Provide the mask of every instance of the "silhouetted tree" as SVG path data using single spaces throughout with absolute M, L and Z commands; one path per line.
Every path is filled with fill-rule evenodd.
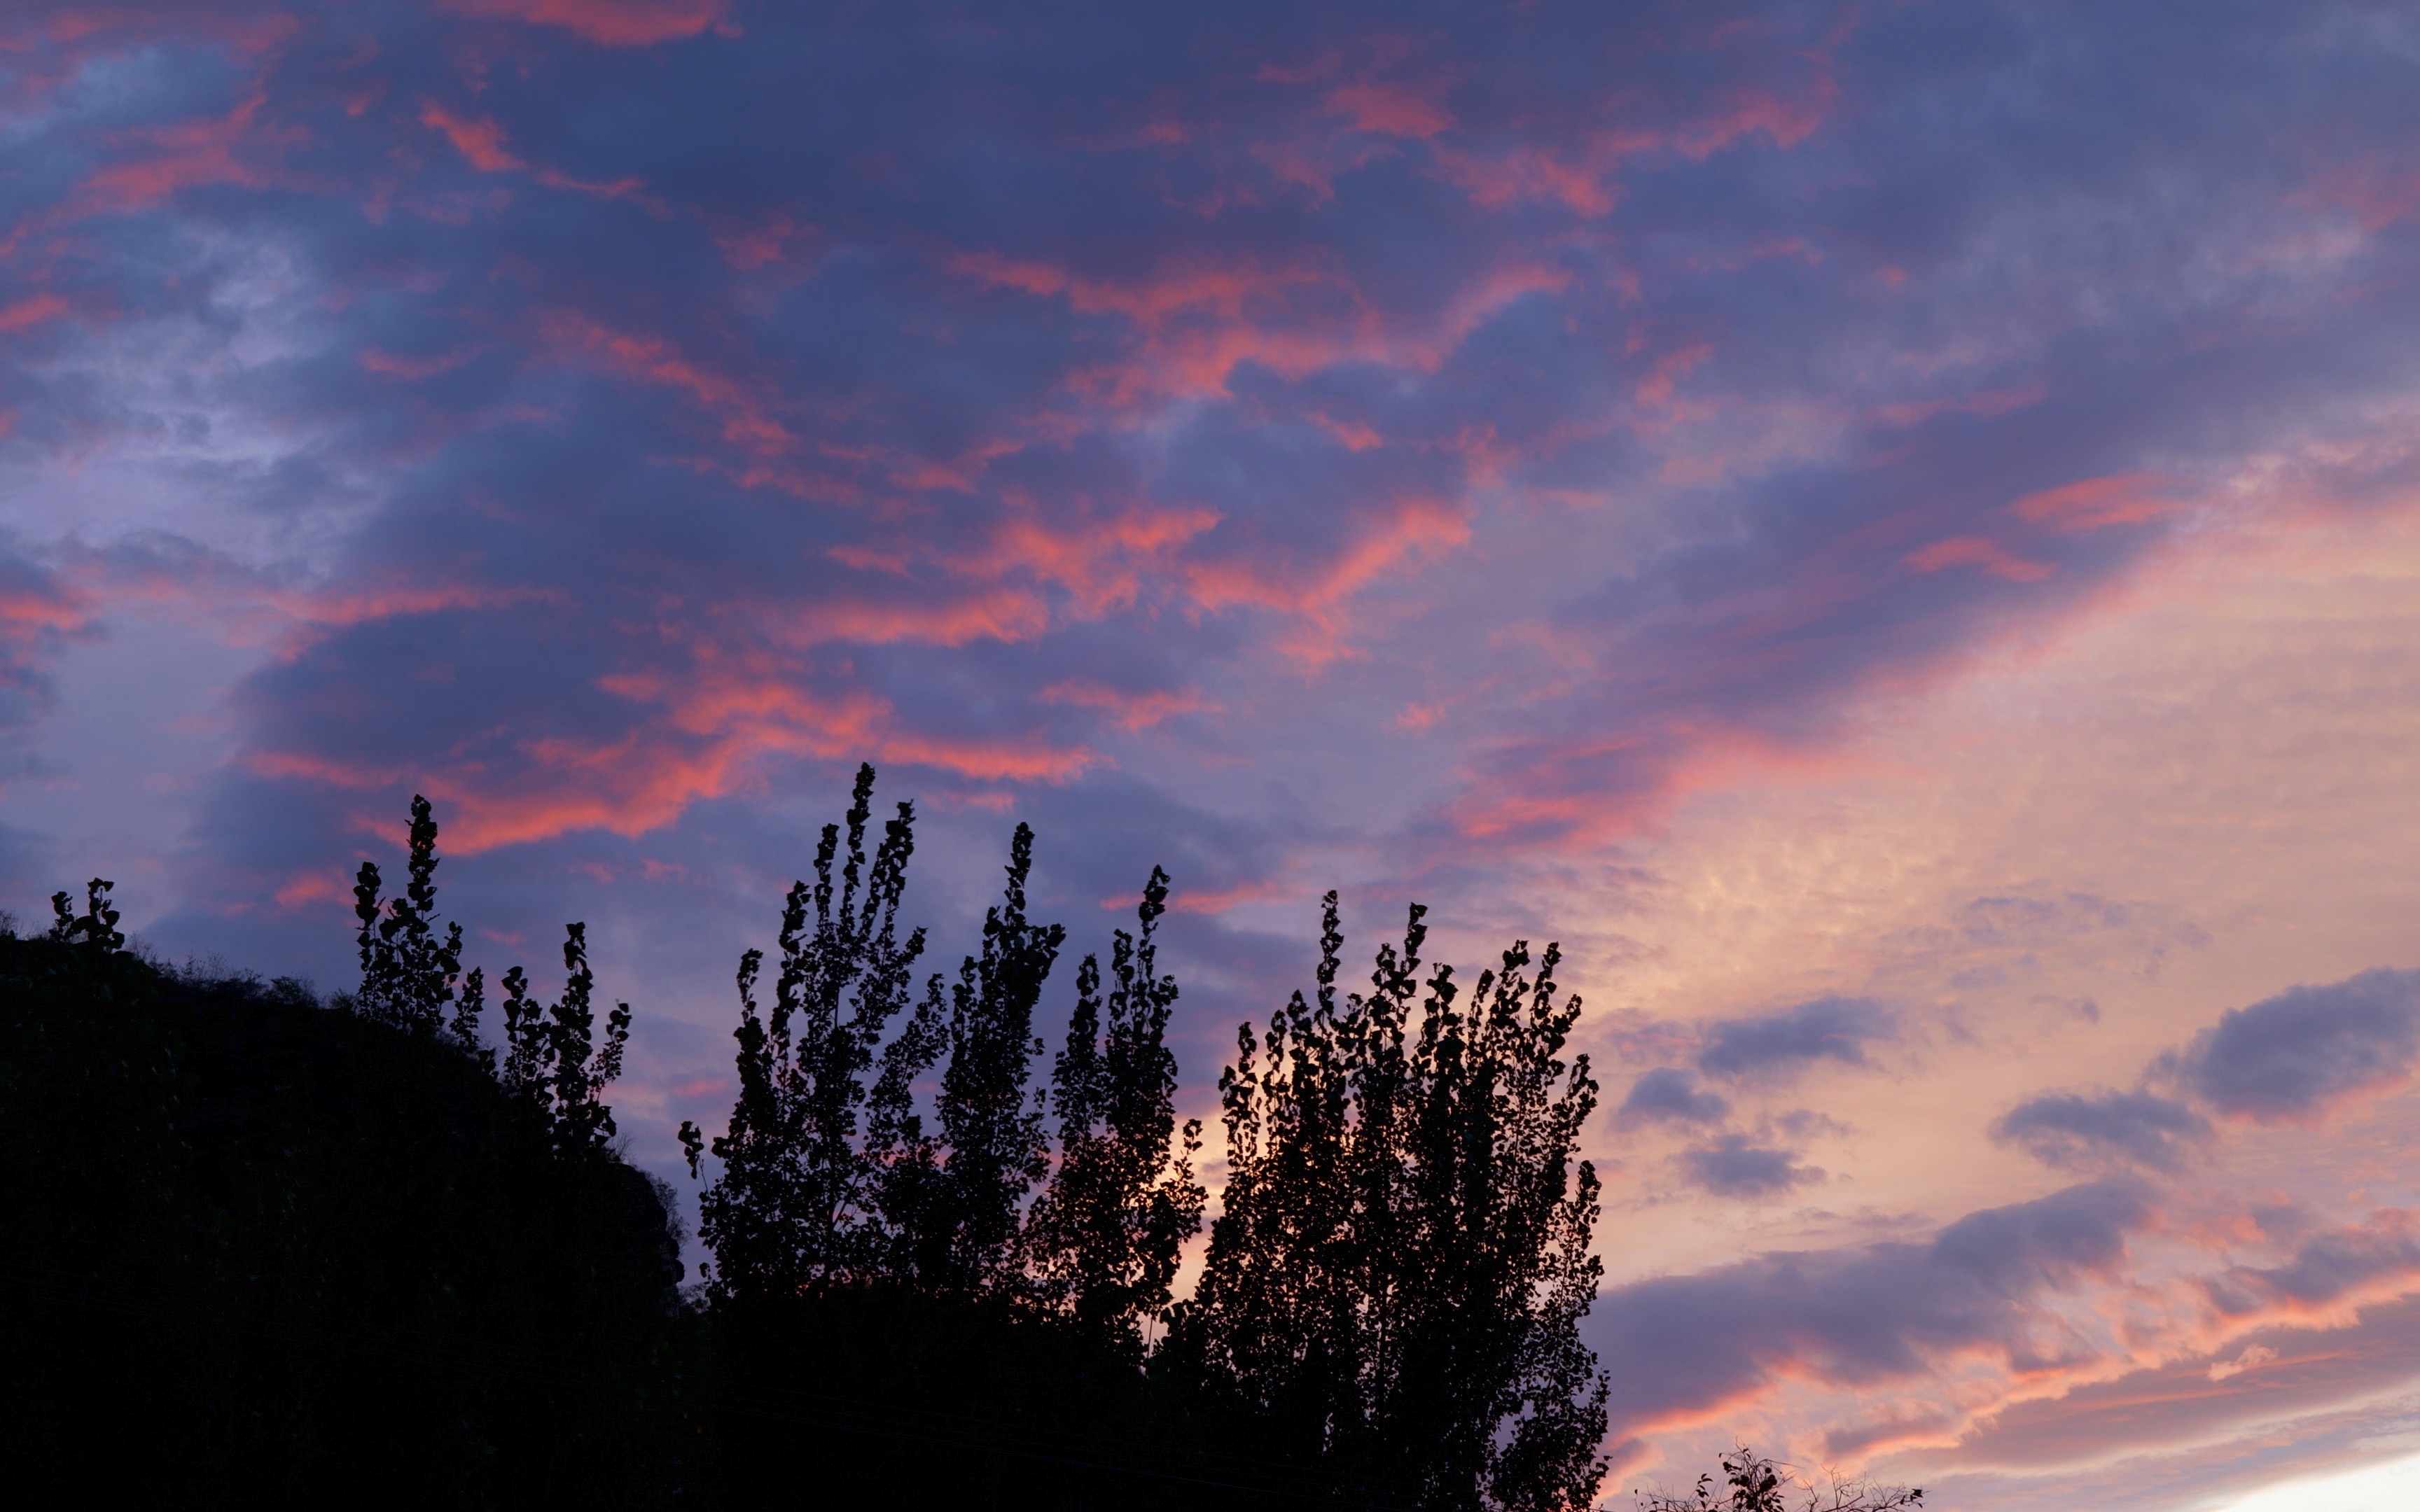
M 841 842 L 840 825 L 824 827 L 814 864 L 815 886 L 796 883 L 785 899 L 772 1011 L 761 1016 L 754 992 L 764 957 L 752 949 L 743 956 L 737 978 L 741 1005 L 737 1062 L 741 1088 L 726 1133 L 711 1144 L 724 1169 L 701 1200 L 701 1232 L 716 1254 L 715 1286 L 727 1290 L 776 1293 L 873 1273 L 889 1247 L 877 1204 L 877 1169 L 858 1136 L 864 1079 L 886 1025 L 905 1007 L 925 935 L 920 928 L 898 939 L 896 915 L 913 846 L 913 807 L 900 803 L 868 867 L 864 841 L 876 773 L 861 764 L 846 818 L 846 854 L 836 896 L 832 871 Z
M 1371 1499 L 1438 1508 L 1586 1507 L 1601 1480 L 1607 1383 L 1576 1333 L 1602 1273 L 1589 1247 L 1599 1195 L 1593 1167 L 1572 1157 L 1597 1092 L 1585 1057 L 1559 1058 L 1580 1004 L 1557 998 L 1558 949 L 1550 945 L 1532 978 L 1527 942 L 1515 943 L 1462 1008 L 1450 965 L 1420 979 L 1424 909 L 1413 905 L 1401 948 L 1381 946 L 1367 994 L 1338 995 L 1341 937 L 1335 893 L 1326 896 L 1317 992 L 1273 1015 L 1264 1047 L 1242 1026 L 1237 1061 L 1221 1077 L 1230 1178 L 1196 1297 L 1176 1310 L 1166 1367 L 1295 1433 L 1292 1453 L 1332 1468 Z
M 1878 1485 L 1865 1480 L 1826 1473 L 1823 1486 L 1798 1480 L 1790 1466 L 1758 1455 L 1744 1444 L 1720 1459 L 1721 1479 L 1711 1472 L 1700 1474 L 1691 1494 L 1634 1491 L 1640 1512 L 1792 1512 L 1793 1501 L 1801 1512 L 1895 1512 L 1922 1505 L 1924 1491 L 1920 1489 Z
M 563 955 L 567 980 L 561 998 L 551 1006 L 529 996 L 526 974 L 516 964 L 504 977 L 506 1049 L 500 1073 L 506 1088 L 529 1100 L 543 1115 L 558 1148 L 567 1150 L 599 1148 L 617 1132 L 612 1112 L 600 1093 L 620 1072 L 631 1018 L 629 1005 L 619 1002 L 608 1016 L 604 1043 L 597 1044 L 592 1001 L 594 977 L 587 964 L 583 922 L 568 923 Z
M 439 831 L 428 798 L 416 794 L 411 801 L 407 884 L 403 896 L 382 901 L 380 872 L 374 862 L 365 861 L 358 871 L 354 891 L 361 983 L 349 1000 L 354 1011 L 370 1019 L 427 1036 L 448 1027 L 461 1046 L 475 1050 L 484 995 L 484 977 L 475 968 L 465 981 L 461 975 L 462 932 L 458 922 L 448 924 L 442 935 L 437 932 L 435 872 L 439 863 L 435 848 Z M 449 1025 L 446 1012 L 449 1004 L 455 1009 Z
M 438 928 L 435 879 L 439 828 L 428 798 L 415 794 L 411 806 L 407 884 L 402 897 L 383 899 L 380 868 L 372 861 L 360 865 L 354 890 L 361 981 L 355 992 L 336 999 L 359 1016 L 423 1038 L 443 1034 L 537 1111 L 559 1149 L 598 1149 L 617 1131 L 601 1093 L 620 1073 L 631 1016 L 628 1003 L 618 1003 L 608 1015 L 603 1041 L 597 1042 L 583 923 L 569 923 L 563 953 L 567 979 L 563 995 L 552 1005 L 531 997 L 526 974 L 517 965 L 506 971 L 503 1058 L 479 1041 L 486 992 L 482 969 L 462 970 L 463 936 L 458 921 Z
M 1173 1103 L 1178 1070 L 1164 1038 L 1179 991 L 1174 978 L 1157 973 L 1155 931 L 1170 892 L 1167 873 L 1155 867 L 1142 894 L 1137 935 L 1115 932 L 1111 955 L 1112 986 L 1104 1003 L 1097 958 L 1087 955 L 1078 971 L 1077 1003 L 1053 1069 L 1052 1095 L 1058 1120 L 1059 1160 L 1050 1180 L 1029 1214 L 1026 1244 L 1039 1297 L 1137 1360 L 1143 1351 L 1140 1322 L 1167 1309 L 1182 1244 L 1200 1230 L 1206 1196 L 1191 1168 L 1202 1141 L 1200 1120 L 1187 1120 L 1179 1142 Z
M 1050 1169 L 1039 1100 L 1028 1098 L 1032 1066 L 1044 1045 L 1032 1032 L 1033 1010 L 1065 936 L 1063 925 L 1036 925 L 1027 918 L 1026 886 L 1032 864 L 1032 830 L 1020 823 L 1013 835 L 1003 901 L 986 911 L 981 954 L 965 958 L 951 990 L 946 1041 L 948 1056 L 936 1099 L 939 1150 L 914 1146 L 902 1150 L 922 1179 L 900 1186 L 892 1217 L 905 1237 L 914 1278 L 923 1285 L 964 1293 L 1010 1294 L 1024 1291 L 1017 1244 L 1026 1196 Z M 904 1052 L 898 1068 L 904 1072 L 913 1057 Z

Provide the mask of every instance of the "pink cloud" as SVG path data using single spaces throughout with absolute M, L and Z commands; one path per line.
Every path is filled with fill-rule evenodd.
M 744 272 L 797 259 L 801 250 L 813 244 L 819 232 L 814 224 L 799 220 L 788 210 L 776 210 L 756 221 L 729 223 L 713 231 L 713 242 L 730 266 Z
M 1929 573 L 1960 566 L 1977 566 L 1992 576 L 2013 581 L 2037 581 L 2052 576 L 2055 570 L 2052 565 L 2018 557 L 1994 542 L 1983 537 L 1962 536 L 1937 541 L 1906 555 L 1904 563 L 1918 571 Z
M 442 132 L 468 162 L 484 173 L 518 172 L 526 169 L 526 162 L 504 148 L 503 129 L 491 119 L 458 116 L 432 101 L 425 104 L 420 116 L 422 123 Z
M 1088 678 L 1071 678 L 1045 687 L 1037 696 L 1044 702 L 1099 710 L 1128 732 L 1139 732 L 1183 714 L 1217 711 L 1218 706 L 1206 702 L 1197 691 L 1153 690 L 1133 694 Z
M 432 101 L 425 103 L 420 118 L 423 124 L 442 133 L 471 166 L 485 173 L 525 173 L 546 187 L 567 190 L 606 199 L 627 199 L 659 218 L 670 213 L 661 202 L 644 192 L 643 180 L 629 177 L 607 181 L 582 180 L 546 166 L 534 166 L 505 147 L 504 129 L 490 118 L 459 116 Z
M 1240 883 L 1225 888 L 1206 890 L 1178 888 L 1171 892 L 1168 904 L 1173 912 L 1217 915 L 1249 903 L 1298 901 L 1306 896 L 1304 888 L 1297 884 L 1273 880 Z M 1133 907 L 1132 896 L 1121 895 L 1101 900 L 1101 907 L 1124 910 Z
M 1336 86 L 1325 98 L 1328 109 L 1346 117 L 1355 131 L 1415 138 L 1432 137 L 1452 127 L 1455 118 L 1441 101 L 1442 87 L 1417 88 L 1401 83 L 1361 82 Z
M 1366 301 L 1345 273 L 1315 256 L 1272 267 L 1251 259 L 1176 269 L 1156 277 L 1125 281 L 1090 280 L 1049 263 L 984 252 L 958 255 L 949 265 L 954 273 L 1044 298 L 1064 299 L 1078 313 L 1123 316 L 1144 336 L 1139 354 L 1070 374 L 1065 386 L 1090 404 L 1115 412 L 1149 400 L 1218 394 L 1239 363 L 1255 362 L 1294 379 L 1348 361 L 1376 361 L 1434 372 L 1479 327 L 1514 299 L 1569 288 L 1572 275 L 1563 269 L 1527 260 L 1474 269 L 1453 294 L 1424 317 L 1392 323 Z
M 1313 668 L 1351 655 L 1352 601 L 1387 573 L 1411 570 L 1468 542 L 1471 527 L 1460 508 L 1434 499 L 1413 498 L 1398 501 L 1367 519 L 1341 549 L 1295 567 L 1260 555 L 1189 563 L 1179 569 L 1191 602 L 1209 611 L 1249 607 L 1275 610 L 1293 622 L 1271 641 L 1274 648 Z
M 752 789 L 767 757 L 781 755 L 923 765 L 983 781 L 1059 782 L 1074 778 L 1095 760 L 1089 751 L 1032 739 L 952 737 L 915 732 L 897 719 L 888 702 L 860 689 L 820 695 L 805 688 L 795 675 L 758 658 L 700 649 L 691 671 L 677 678 L 647 676 L 601 679 L 608 690 L 654 706 L 655 715 L 608 741 L 547 735 L 518 742 L 516 753 L 525 764 L 508 777 L 465 766 L 431 775 L 427 791 L 453 802 L 460 816 L 459 843 L 467 851 L 528 841 L 591 827 L 631 837 L 671 824 L 693 802 Z
M 2174 516 L 2185 506 L 2165 492 L 2171 485 L 2157 473 L 2129 472 L 2076 482 L 2026 495 L 2009 507 L 2022 518 L 2070 532 L 2083 532 L 2116 525 L 2146 523 Z
M 25 297 L 0 307 L 0 333 L 29 328 L 65 314 L 70 307 L 65 300 L 56 294 L 45 292 Z
M 416 381 L 458 369 L 477 354 L 474 348 L 465 347 L 426 358 L 413 358 L 393 354 L 373 347 L 365 348 L 357 355 L 356 362 L 366 371 L 409 381 Z
M 225 184 L 258 190 L 272 182 L 271 169 L 240 148 L 284 145 L 299 140 L 302 133 L 292 129 L 255 131 L 254 120 L 267 96 L 256 91 L 225 116 L 129 133 L 128 145 L 138 149 L 128 157 L 93 171 L 69 201 L 60 217 L 69 220 L 98 213 L 124 213 L 149 208 L 186 189 Z
M 295 910 L 316 903 L 327 903 L 349 897 L 349 889 L 336 875 L 318 872 L 303 872 L 274 890 L 273 900 L 281 909 Z
M 578 312 L 559 311 L 538 316 L 537 327 L 542 342 L 561 359 L 584 361 L 617 376 L 663 386 L 684 393 L 720 421 L 722 439 L 762 455 L 789 451 L 797 439 L 769 410 L 768 396 L 686 355 L 668 339 L 637 335 L 620 331 Z
M 728 9 L 725 0 L 440 0 L 442 8 L 462 15 L 564 28 L 590 42 L 606 46 L 637 47 L 694 37 L 724 21 Z

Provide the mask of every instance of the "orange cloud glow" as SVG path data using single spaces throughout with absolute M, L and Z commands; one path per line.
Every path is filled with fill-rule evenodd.
M 829 760 L 863 759 L 927 766 L 980 781 L 1064 782 L 1095 760 L 1089 751 L 1032 739 L 952 737 L 908 730 L 885 700 L 859 689 L 823 695 L 805 688 L 779 664 L 760 656 L 736 656 L 700 648 L 695 669 L 685 675 L 632 674 L 599 679 L 606 691 L 655 707 L 658 714 L 611 740 L 546 736 L 517 743 L 529 769 L 505 781 L 471 766 L 431 774 L 427 791 L 458 806 L 462 846 L 475 850 L 538 840 L 590 827 L 630 837 L 669 825 L 694 802 L 750 789 L 764 757 L 785 754 Z

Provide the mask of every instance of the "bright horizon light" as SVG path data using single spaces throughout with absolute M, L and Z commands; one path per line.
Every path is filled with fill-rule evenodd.
M 2420 1454 L 2331 1475 L 2303 1478 L 2264 1489 L 2241 1499 L 2217 1504 L 2210 1512 L 2407 1512 L 2420 1505 Z

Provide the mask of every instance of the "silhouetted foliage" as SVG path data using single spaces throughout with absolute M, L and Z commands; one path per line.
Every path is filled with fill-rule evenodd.
M 403 896 L 382 900 L 380 872 L 374 862 L 365 861 L 358 871 L 354 890 L 361 983 L 349 1001 L 356 1013 L 417 1034 L 433 1035 L 447 1027 L 464 1047 L 476 1047 L 484 993 L 484 975 L 474 968 L 466 980 L 461 973 L 462 933 L 459 922 L 449 924 L 442 936 L 437 933 L 435 872 L 439 863 L 435 848 L 438 831 L 429 800 L 416 794 L 411 801 L 407 885 Z M 445 1010 L 455 1009 L 449 1024 Z
M 1049 1184 L 1032 1208 L 1025 1244 L 1038 1298 L 1139 1360 L 1142 1350 L 1141 1323 L 1168 1308 L 1181 1246 L 1200 1229 L 1207 1196 L 1191 1170 L 1202 1141 L 1200 1120 L 1187 1120 L 1178 1142 L 1174 1103 L 1178 1070 L 1164 1038 L 1179 991 L 1174 978 L 1157 973 L 1155 931 L 1169 894 L 1169 877 L 1156 867 L 1144 887 L 1135 936 L 1119 930 L 1113 937 L 1110 992 L 1104 1003 L 1097 958 L 1087 955 L 1078 971 L 1077 1003 L 1051 1076 L 1060 1156 Z
M 924 948 L 923 930 L 897 937 L 897 911 L 913 846 L 913 809 L 904 802 L 889 823 L 868 870 L 864 842 L 874 781 L 872 766 L 861 766 L 846 820 L 846 852 L 836 894 L 832 869 L 841 844 L 841 826 L 826 825 L 814 860 L 815 885 L 795 884 L 784 901 L 772 1011 L 761 1016 L 754 993 L 763 961 L 761 951 L 745 952 L 737 975 L 741 1010 L 737 1063 L 741 1087 L 726 1132 L 710 1145 L 724 1170 L 701 1199 L 701 1233 L 716 1254 L 714 1283 L 721 1294 L 774 1293 L 879 1275 L 892 1244 L 882 1210 L 881 1165 L 867 1153 L 859 1126 L 868 1071 L 886 1025 L 906 1006 L 913 965 Z
M 1449 965 L 1420 980 L 1424 910 L 1414 904 L 1401 948 L 1381 946 L 1368 994 L 1341 995 L 1337 898 L 1326 897 L 1317 993 L 1273 1016 L 1264 1047 L 1243 1026 L 1237 1060 L 1221 1077 L 1230 1177 L 1196 1296 L 1176 1310 L 1166 1367 L 1199 1379 L 1204 1390 L 1277 1423 L 1290 1453 L 1356 1476 L 1368 1498 L 1439 1508 L 1587 1506 L 1601 1480 L 1607 1383 L 1576 1334 L 1602 1271 L 1588 1246 L 1599 1198 L 1594 1169 L 1571 1158 L 1597 1090 L 1584 1057 L 1559 1058 L 1580 1005 L 1556 997 L 1557 948 L 1549 946 L 1533 979 L 1526 942 L 1508 950 L 1462 1009 Z
M 415 794 L 411 805 L 406 887 L 403 896 L 384 900 L 377 863 L 365 861 L 358 870 L 354 890 L 361 980 L 354 992 L 336 1000 L 359 1015 L 424 1037 L 448 1034 L 454 1045 L 497 1073 L 504 1086 L 535 1108 L 557 1145 L 566 1150 L 602 1146 L 617 1131 L 602 1089 L 619 1076 L 631 1017 L 629 1004 L 619 1002 L 608 1015 L 604 1041 L 597 1043 L 583 923 L 568 923 L 563 952 L 566 981 L 561 999 L 551 1004 L 531 997 L 526 973 L 517 964 L 504 974 L 504 1055 L 480 1041 L 486 980 L 482 968 L 462 972 L 463 936 L 459 921 L 438 930 L 436 873 L 439 829 L 429 799 Z
M 1044 1045 L 1032 1033 L 1033 1011 L 1065 936 L 1063 926 L 1033 924 L 1026 915 L 1026 887 L 1032 861 L 1032 831 L 1021 823 L 1013 835 L 1004 901 L 986 911 L 981 955 L 966 957 L 952 988 L 946 1061 L 936 1101 L 941 1157 L 921 1204 L 904 1208 L 896 1216 L 908 1240 L 913 1276 L 925 1285 L 967 1292 L 1016 1293 L 1023 1288 L 1017 1243 L 1025 1197 L 1049 1169 L 1040 1101 L 1027 1096 L 1031 1071 Z
M 608 1016 L 604 1043 L 595 1043 L 595 1017 L 591 1005 L 594 976 L 587 965 L 584 923 L 568 923 L 563 953 L 567 980 L 561 998 L 551 1006 L 529 997 L 527 979 L 517 964 L 504 977 L 506 1051 L 500 1071 L 504 1087 L 528 1100 L 538 1110 L 557 1145 L 566 1149 L 600 1147 L 617 1132 L 611 1108 L 601 1101 L 602 1088 L 619 1076 L 631 1017 L 629 1005 L 619 1002 Z
M 745 1303 L 747 1341 L 784 1335 L 800 1357 L 849 1356 L 827 1380 L 887 1380 L 892 1404 L 969 1405 L 945 1381 L 974 1366 L 944 1347 L 922 1363 L 895 1354 L 876 1369 L 855 1353 L 863 1318 L 892 1318 L 878 1333 L 916 1338 L 896 1309 L 949 1308 L 961 1330 L 992 1331 L 1084 1368 L 1177 1438 L 1249 1426 L 1253 1452 L 1213 1479 L 1231 1489 L 1288 1473 L 1349 1504 L 1538 1509 L 1586 1506 L 1601 1480 L 1607 1384 L 1576 1333 L 1602 1272 L 1588 1244 L 1598 1204 L 1595 1172 L 1573 1154 L 1597 1091 L 1584 1058 L 1559 1058 L 1579 1007 L 1558 993 L 1554 947 L 1534 965 L 1525 943 L 1508 950 L 1464 1007 L 1449 966 L 1421 974 L 1422 912 L 1415 907 L 1402 946 L 1382 948 L 1369 995 L 1340 995 L 1336 897 L 1326 899 L 1317 1003 L 1295 997 L 1222 1080 L 1231 1180 L 1197 1296 L 1171 1307 L 1171 1289 L 1183 1242 L 1200 1229 L 1206 1196 L 1192 1175 L 1200 1126 L 1176 1127 L 1174 1063 L 1164 1039 L 1178 986 L 1157 968 L 1156 935 L 1169 881 L 1154 871 L 1132 934 L 1117 933 L 1106 983 L 1097 956 L 1085 958 L 1047 1097 L 1032 1092 L 1033 1015 L 1065 933 L 1028 917 L 1032 833 L 1016 827 L 1003 896 L 945 995 L 938 976 L 910 1009 L 908 964 L 923 937 L 893 945 L 911 813 L 903 805 L 861 904 L 855 901 L 874 774 L 856 782 L 838 914 L 830 908 L 840 826 L 825 830 L 814 888 L 790 892 L 773 1012 L 759 1017 L 754 952 L 741 963 L 740 1100 L 715 1151 L 725 1166 L 704 1204 L 724 1317 Z M 994 1402 L 969 1418 L 999 1431 L 1016 1410 Z M 1146 1362 L 1145 1323 L 1168 1316 L 1170 1337 Z M 694 1158 L 704 1136 L 685 1125 L 682 1147 Z
M 1826 1473 L 1821 1485 L 1799 1480 L 1790 1466 L 1758 1455 L 1744 1444 L 1720 1459 L 1720 1474 L 1711 1472 L 1699 1475 L 1693 1491 L 1683 1496 L 1662 1492 L 1634 1492 L 1640 1512 L 1898 1512 L 1923 1504 L 1922 1489 L 1885 1486 L 1859 1479 Z
M 1195 1296 L 1171 1301 L 1180 1255 L 1204 1221 L 1199 1121 L 1179 1121 L 1169 1028 L 1179 987 L 1158 960 L 1170 879 L 1154 868 L 1128 932 L 1079 964 L 1066 1033 L 1038 1089 L 1035 1015 L 1067 933 L 1029 917 L 1033 832 L 1016 827 L 1001 897 L 954 976 L 914 979 L 926 936 L 899 923 L 915 815 L 901 803 L 869 853 L 874 772 L 861 767 L 844 821 L 823 829 L 813 875 L 785 895 L 768 1003 L 759 950 L 739 963 L 738 1097 L 721 1135 L 679 1127 L 691 1175 L 721 1162 L 700 1203 L 711 1280 L 684 1302 L 669 1193 L 608 1149 L 630 1010 L 597 1015 L 584 925 L 567 925 L 561 995 L 542 1001 L 518 965 L 504 973 L 500 1047 L 480 1041 L 486 977 L 463 966 L 463 928 L 437 917 L 437 821 L 415 797 L 403 896 L 386 899 L 374 863 L 356 878 L 360 987 L 327 1011 L 302 983 L 163 972 L 127 951 L 106 880 L 56 898 L 43 939 L 0 934 L 0 1163 L 21 1239 L 5 1327 L 15 1345 L 0 1441 L 39 1495 L 97 1484 L 61 1446 L 87 1420 L 157 1425 L 123 1468 L 141 1491 L 180 1504 L 361 1501 L 360 1474 L 379 1473 L 376 1498 L 470 1506 L 570 1498 L 600 1505 L 929 1504 L 1114 1507 L 1579 1508 L 1600 1484 L 1606 1382 L 1576 1334 L 1601 1273 L 1588 1248 L 1599 1188 L 1575 1145 L 1597 1092 L 1584 1058 L 1561 1054 L 1580 1007 L 1555 984 L 1558 952 L 1515 945 L 1465 999 L 1450 967 L 1424 965 L 1422 910 L 1378 954 L 1368 993 L 1342 993 L 1337 897 L 1326 899 L 1316 993 L 1295 995 L 1220 1078 L 1230 1180 Z M 1664 1499 L 1644 1512 L 1780 1512 L 1778 1470 L 1741 1451 L 1725 1501 Z M 1901 1512 L 1920 1495 L 1840 1484 L 1809 1512 Z
M 709 1314 L 721 1425 L 718 1494 L 741 1506 L 794 1495 L 799 1464 L 817 1465 L 816 1493 L 838 1504 L 911 1501 L 908 1488 L 939 1489 L 977 1505 L 1125 1506 L 1145 1489 L 1159 1499 L 1214 1486 L 1223 1505 L 1251 1504 L 1253 1464 L 1218 1460 L 1212 1448 L 1218 1427 L 1194 1410 L 1189 1393 L 1141 1371 L 1139 1319 L 1164 1306 L 1178 1248 L 1198 1227 L 1202 1197 L 1187 1165 L 1199 1130 L 1174 1148 L 1174 1065 L 1162 1041 L 1176 984 L 1156 973 L 1153 925 L 1165 908 L 1166 878 L 1156 872 L 1142 903 L 1140 944 L 1121 933 L 1111 952 L 1115 987 L 1104 1002 L 1097 962 L 1087 962 L 1071 1044 L 1057 1067 L 1060 1162 L 1051 1163 L 1046 1103 L 1033 1092 L 1034 1014 L 1065 932 L 1028 917 L 1033 834 L 1020 825 L 1012 839 L 1003 899 L 987 912 L 981 951 L 914 993 L 911 971 L 925 938 L 895 923 L 912 845 L 912 810 L 903 803 L 868 864 L 874 773 L 861 767 L 845 821 L 823 831 L 814 875 L 786 897 L 770 1011 L 757 1000 L 763 958 L 751 950 L 740 963 L 739 1093 L 728 1131 L 710 1144 L 723 1168 L 702 1200 L 702 1233 L 717 1254 Z M 681 1147 L 695 1167 L 706 1135 L 684 1123 Z
M 51 895 L 55 922 L 46 937 L 54 943 L 81 946 L 88 957 L 101 960 L 125 946 L 125 936 L 116 927 L 121 916 L 110 902 L 115 883 L 96 877 L 87 884 L 85 913 L 80 916 L 73 912 L 70 894 L 63 889 Z

